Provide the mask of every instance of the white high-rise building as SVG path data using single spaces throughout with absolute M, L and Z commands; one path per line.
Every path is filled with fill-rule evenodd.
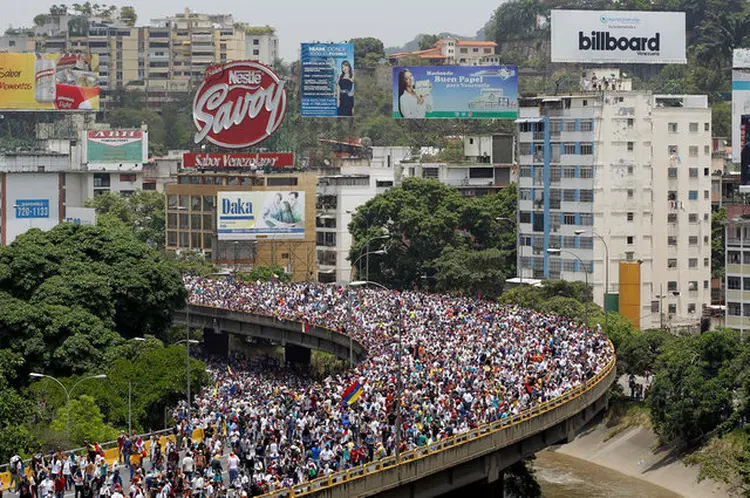
M 519 260 L 523 278 L 586 281 L 593 287 L 595 303 L 604 305 L 605 285 L 608 279 L 609 309 L 615 309 L 620 288 L 619 262 L 640 262 L 640 313 L 628 316 L 642 328 L 698 326 L 703 307 L 710 304 L 711 208 L 711 112 L 705 95 L 656 95 L 643 91 L 629 91 L 629 81 L 619 80 L 619 72 L 606 70 L 600 74 L 617 74 L 616 83 L 607 83 L 612 90 L 585 91 L 571 94 L 521 99 L 519 126 Z

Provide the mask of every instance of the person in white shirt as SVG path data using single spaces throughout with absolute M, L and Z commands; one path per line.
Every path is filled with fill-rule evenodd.
M 54 496 L 54 482 L 48 474 L 42 481 L 39 486 L 39 498 L 46 498 Z
M 229 480 L 230 486 L 236 480 L 238 476 L 240 460 L 234 453 L 235 452 L 230 452 L 228 460 L 229 474 Z
M 192 476 L 194 468 L 194 461 L 192 455 L 187 451 L 182 461 L 182 470 L 185 476 L 188 481 L 192 481 Z
M 398 108 L 402 118 L 425 118 L 426 110 L 425 102 L 423 97 L 418 95 L 414 87 L 415 82 L 413 74 L 408 69 L 404 69 L 399 72 L 398 79 L 399 98 L 398 103 Z

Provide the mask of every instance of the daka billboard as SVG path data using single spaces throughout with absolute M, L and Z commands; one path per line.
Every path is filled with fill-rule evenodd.
M 551 21 L 551 62 L 598 63 L 646 63 L 651 64 L 686 63 L 686 25 L 684 12 L 627 11 L 565 10 L 552 10 Z
M 393 117 L 399 119 L 472 118 L 501 119 L 518 119 L 518 71 L 516 66 L 506 65 L 504 66 L 427 66 L 397 67 L 393 68 Z
M 99 64 L 98 55 L 84 54 L 44 54 L 22 53 L 0 53 L 0 110 L 41 111 L 59 110 L 64 111 L 78 110 L 85 111 L 99 111 Z
M 274 240 L 305 239 L 305 191 L 236 191 L 234 192 L 217 192 L 217 234 L 219 240 L 258 240 L 269 239 Z

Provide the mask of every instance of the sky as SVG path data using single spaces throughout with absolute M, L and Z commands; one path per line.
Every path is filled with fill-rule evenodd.
M 450 32 L 473 37 L 502 1 L 498 0 L 467 0 L 458 4 L 444 0 L 352 0 L 348 1 L 334 0 L 212 0 L 208 2 L 196 2 L 192 0 L 124 0 L 116 6 L 133 5 L 138 15 L 138 25 L 146 24 L 151 19 L 183 12 L 186 7 L 201 13 L 232 13 L 236 22 L 246 22 L 252 25 L 270 25 L 277 28 L 281 56 L 288 61 L 299 58 L 299 45 L 303 42 L 340 42 L 351 38 L 372 36 L 381 39 L 386 47 L 403 45 L 420 33 Z M 35 14 L 47 12 L 54 3 L 47 0 L 26 0 L 20 3 L 9 0 L 0 0 L 2 23 L 0 28 L 32 26 Z

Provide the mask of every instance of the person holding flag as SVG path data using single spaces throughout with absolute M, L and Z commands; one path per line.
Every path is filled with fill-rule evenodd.
M 361 396 L 363 392 L 363 388 L 359 381 L 360 380 L 355 380 L 350 386 L 349 388 L 345 390 L 342 396 L 343 402 L 348 406 L 353 405 Z

